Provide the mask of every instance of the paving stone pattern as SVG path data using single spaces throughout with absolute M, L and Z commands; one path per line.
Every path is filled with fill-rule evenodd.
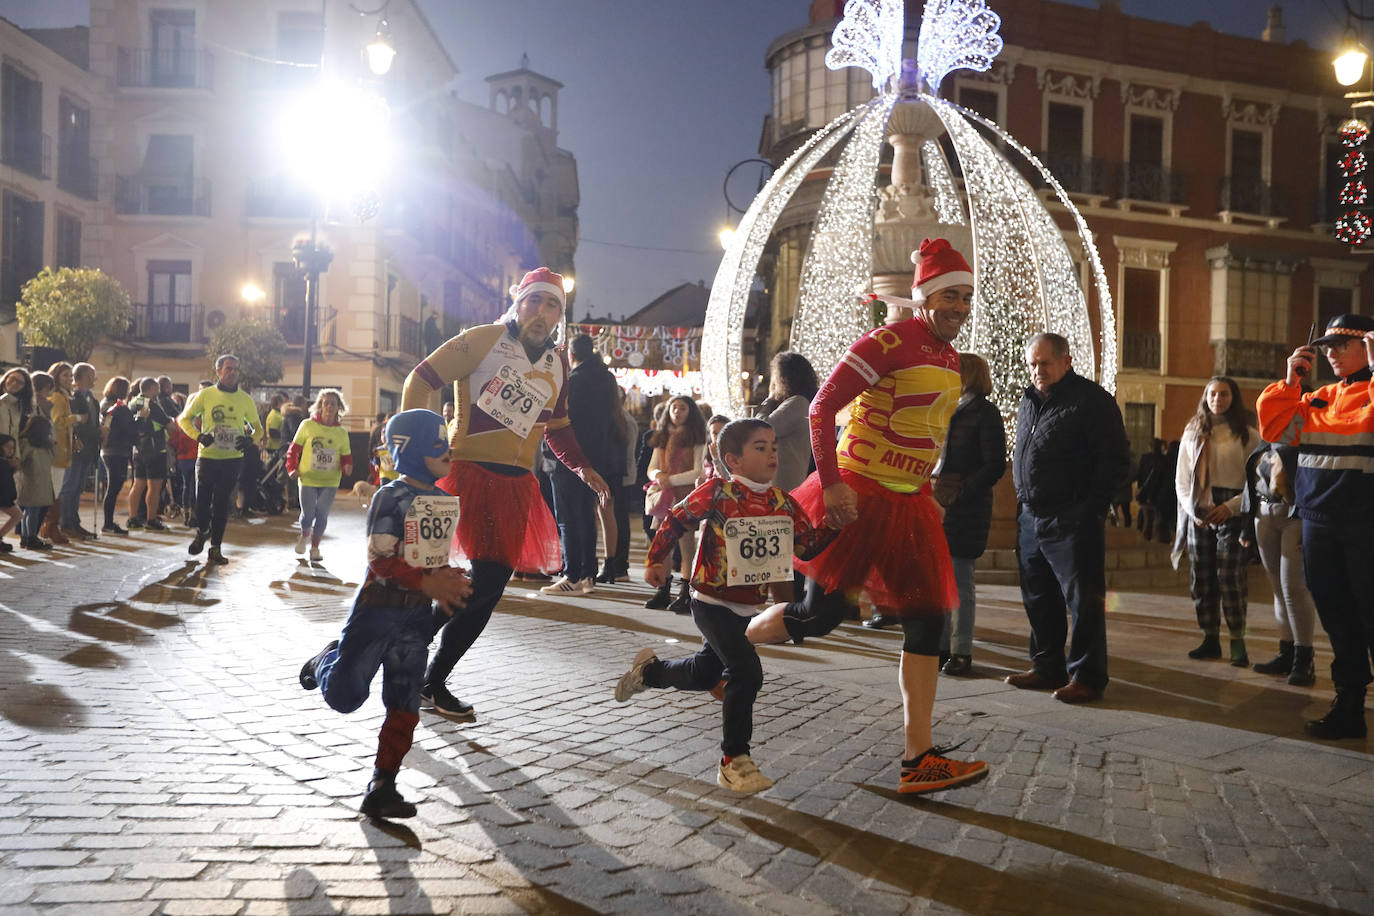
M 617 585 L 585 598 L 544 601 L 517 583 L 450 685 L 478 708 L 479 722 L 461 726 L 425 713 L 399 782 L 420 804 L 419 818 L 388 824 L 357 816 L 383 713 L 376 693 L 359 713 L 342 717 L 295 683 L 300 663 L 336 634 L 363 565 L 360 512 L 345 505 L 331 525 L 324 564 L 299 563 L 286 517 L 231 525 L 223 569 L 187 560 L 182 535 L 143 532 L 41 557 L 16 552 L 0 562 L 0 913 L 81 914 L 719 913 L 1088 912 L 1141 913 L 1374 913 L 1374 762 L 1365 743 L 1338 747 L 1122 709 L 1071 710 L 1009 689 L 990 676 L 941 686 L 936 740 L 963 740 L 957 754 L 986 758 L 993 774 L 982 784 L 915 801 L 894 793 L 900 733 L 892 635 L 846 626 L 834 638 L 765 653 L 766 682 L 755 712 L 754 757 L 777 785 L 746 799 L 715 786 L 719 705 L 708 696 L 653 690 L 617 705 L 610 690 L 638 648 L 654 644 L 664 656 L 695 651 L 689 620 L 638 608 L 648 589 Z M 978 654 L 1002 652 L 1011 671 L 1025 635 L 986 638 L 980 617 Z M 1245 748 L 1265 748 L 1271 771 L 1247 769 Z M 994 625 L 1015 628 L 1010 592 Z M 1252 738 L 1226 745 L 1231 730 Z

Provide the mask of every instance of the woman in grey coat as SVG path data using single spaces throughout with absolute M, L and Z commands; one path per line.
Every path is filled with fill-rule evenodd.
M 809 475 L 812 457 L 808 408 L 818 389 L 816 373 L 809 361 L 802 354 L 790 351 L 780 351 L 771 360 L 769 396 L 760 406 L 757 415 L 767 421 L 774 430 L 778 453 L 778 465 L 773 484 L 788 492 L 799 486 Z

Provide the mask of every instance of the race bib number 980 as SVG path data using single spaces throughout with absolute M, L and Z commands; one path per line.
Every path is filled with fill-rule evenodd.
M 724 526 L 727 566 L 727 586 L 747 585 L 753 586 L 791 580 L 794 536 L 792 519 L 788 516 L 766 516 L 727 519 Z
M 214 447 L 222 449 L 233 450 L 239 433 L 235 428 L 225 425 L 218 425 L 213 427 Z
M 477 402 L 477 407 L 521 437 L 527 437 L 547 400 L 549 394 L 538 383 L 524 377 L 510 366 L 502 365 L 495 376 L 484 386 Z
M 405 517 L 403 557 L 408 565 L 424 569 L 438 568 L 448 564 L 452 539 L 459 514 L 459 504 L 457 498 L 446 495 L 418 495 L 412 502 Z

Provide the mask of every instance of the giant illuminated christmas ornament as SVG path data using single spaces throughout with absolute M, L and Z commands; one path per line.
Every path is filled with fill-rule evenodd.
M 915 61 L 902 61 L 903 0 L 848 0 L 825 61 L 832 70 L 855 65 L 870 71 L 877 96 L 819 129 L 778 168 L 744 215 L 718 270 L 708 305 L 701 357 L 707 401 L 738 415 L 744 408 L 740 386 L 744 316 L 759 260 L 776 220 L 809 172 L 843 143 L 817 213 L 803 267 L 790 347 L 806 355 L 823 378 L 850 344 L 872 327 L 871 290 L 908 297 L 912 270 L 908 257 L 924 236 L 945 236 L 972 258 L 976 280 L 974 312 L 955 346 L 984 354 L 993 372 L 994 399 L 1010 423 L 1027 380 L 1023 351 L 1028 336 L 1047 329 L 1069 338 L 1076 370 L 1114 391 L 1117 358 L 1114 308 L 1092 234 L 1060 184 L 1037 158 L 996 124 L 939 96 L 941 81 L 954 69 L 988 70 L 1002 47 L 999 18 L 980 0 L 926 0 Z M 1063 234 L 1028 180 L 985 135 L 994 136 L 1041 177 L 1070 215 L 1097 294 L 1100 311 L 1100 346 L 1095 345 L 1079 271 Z M 879 158 L 884 139 L 893 143 L 892 184 L 877 190 Z M 964 180 L 960 190 L 938 138 L 946 134 Z

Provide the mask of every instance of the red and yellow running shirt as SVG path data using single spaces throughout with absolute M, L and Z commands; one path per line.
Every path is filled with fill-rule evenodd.
M 871 330 L 850 347 L 820 389 L 810 408 L 812 444 L 821 483 L 826 486 L 840 481 L 840 469 L 867 477 L 894 491 L 906 493 L 917 491 L 928 482 L 937 460 L 961 391 L 958 354 L 953 347 L 933 336 L 920 317 Z M 836 444 L 833 433 L 837 413 L 853 401 L 849 420 Z

